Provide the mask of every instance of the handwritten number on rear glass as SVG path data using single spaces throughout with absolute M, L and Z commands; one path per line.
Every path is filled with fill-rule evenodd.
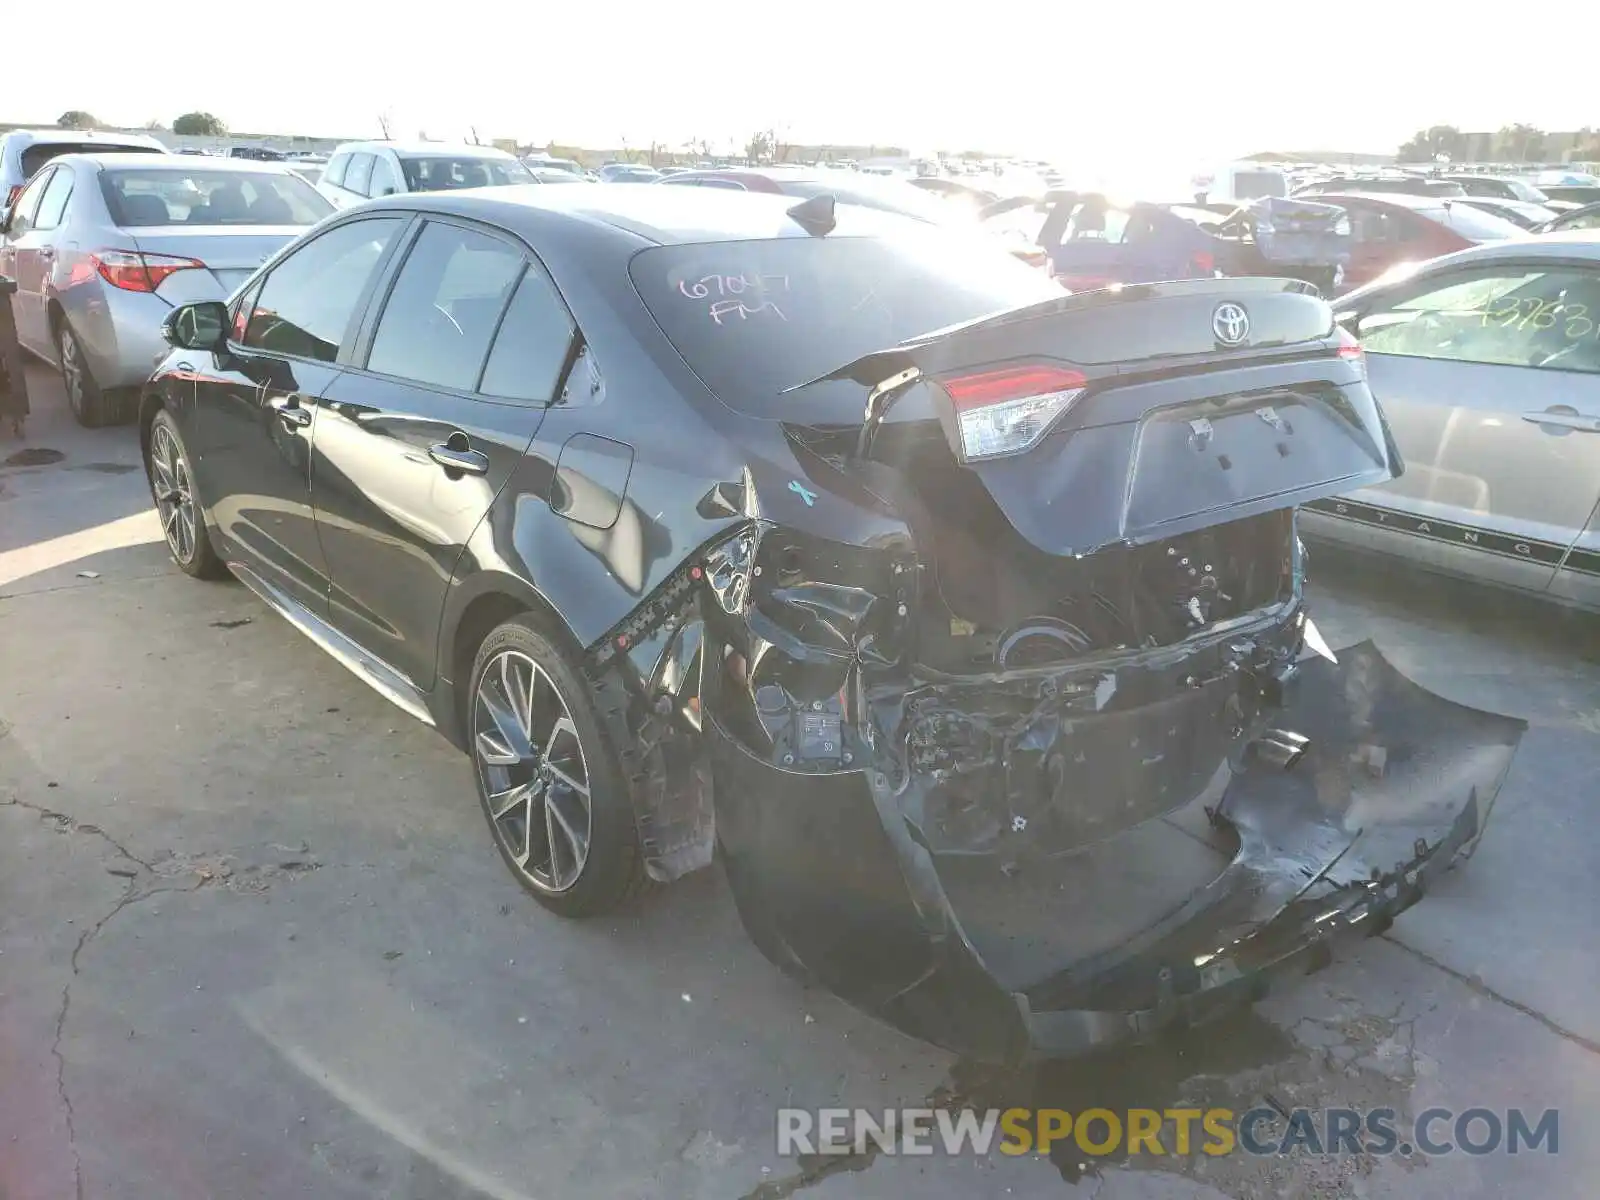
M 787 275 L 750 275 L 741 273 L 732 275 L 714 274 L 693 281 L 681 280 L 677 286 L 681 295 L 692 300 L 712 299 L 707 311 L 714 323 L 721 326 L 735 319 L 741 322 L 763 313 L 771 313 L 781 320 L 788 320 L 783 311 L 772 298 L 773 293 L 788 293 L 789 281 Z

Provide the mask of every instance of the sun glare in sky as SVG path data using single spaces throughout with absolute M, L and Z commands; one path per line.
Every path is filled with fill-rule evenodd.
M 61 111 L 83 108 L 109 124 L 139 125 L 198 109 L 215 113 L 234 131 L 378 137 L 382 117 L 397 136 L 509 138 L 607 148 L 709 142 L 714 153 L 740 149 L 753 132 L 773 127 L 795 143 L 896 144 L 917 151 L 983 149 L 1082 164 L 1118 178 L 1190 172 L 1220 160 L 1265 149 L 1389 152 L 1419 127 L 1444 123 L 1476 131 L 1524 121 L 1552 131 L 1600 124 L 1600 105 L 1586 60 L 1565 64 L 1563 48 L 1582 47 L 1600 30 L 1600 6 L 1572 5 L 1561 10 L 1559 46 L 1550 21 L 1412 0 L 1295 6 L 1000 0 L 981 5 L 893 4 L 863 0 L 749 4 L 600 0 L 576 5 L 460 0 L 446 6 L 378 6 L 283 0 L 271 7 L 211 5 L 170 11 L 174 57 L 151 71 L 93 70 L 75 55 L 15 54 L 7 66 L 0 120 L 52 122 Z M 117 0 L 78 0 L 73 23 L 86 30 L 88 57 L 161 39 L 165 24 Z

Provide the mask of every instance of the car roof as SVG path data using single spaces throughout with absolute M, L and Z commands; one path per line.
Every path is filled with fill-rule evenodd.
M 334 153 L 367 152 L 383 149 L 390 150 L 401 156 L 474 155 L 484 157 L 515 159 L 514 155 L 497 147 L 461 143 L 391 140 L 370 140 L 342 143 L 336 147 Z
M 1446 197 L 1398 192 L 1364 192 L 1356 188 L 1345 191 L 1320 193 L 1317 198 L 1319 202 L 1336 202 L 1341 199 L 1357 199 L 1398 208 L 1405 208 L 1423 213 L 1444 212 L 1447 202 L 1460 201 L 1464 197 Z
M 364 213 L 393 209 L 436 212 L 485 219 L 530 237 L 547 236 L 569 221 L 609 228 L 648 242 L 665 245 L 812 236 L 786 215 L 797 203 L 793 197 L 763 193 L 660 187 L 653 184 L 619 184 L 591 187 L 554 187 L 532 184 L 445 192 L 426 192 L 385 198 L 359 206 Z M 834 237 L 871 236 L 928 226 L 912 218 L 842 203 L 837 206 Z
M 1600 229 L 1560 231 L 1516 239 L 1508 239 L 1486 243 L 1458 253 L 1475 257 L 1497 258 L 1554 257 L 1593 259 L 1600 262 Z
M 42 144 L 95 142 L 102 141 L 110 145 L 138 145 L 167 147 L 156 138 L 140 133 L 122 133 L 110 131 L 58 129 L 13 129 L 0 136 L 4 138 L 14 138 L 20 143 Z
M 1600 230 L 1577 230 L 1485 242 L 1426 261 L 1420 267 L 1430 273 L 1437 269 L 1461 264 L 1490 263 L 1501 260 L 1574 259 L 1590 260 L 1600 264 Z
M 55 163 L 80 162 L 103 168 L 137 167 L 143 170 L 171 171 L 192 173 L 198 170 L 222 172 L 259 173 L 276 169 L 279 173 L 291 169 L 288 162 L 205 156 L 201 162 L 195 161 L 202 156 L 184 155 L 157 155 L 137 153 L 93 152 L 59 156 L 51 161 Z

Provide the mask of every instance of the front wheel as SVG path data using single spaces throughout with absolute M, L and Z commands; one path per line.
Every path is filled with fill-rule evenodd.
M 163 409 L 156 413 L 150 431 L 146 462 L 146 470 L 157 511 L 172 558 L 185 573 L 198 578 L 218 579 L 227 576 L 227 569 L 210 542 L 200 502 L 195 492 L 189 457 L 176 424 L 169 412 Z
M 565 653 L 530 617 L 517 617 L 496 628 L 479 648 L 471 678 L 468 732 L 480 801 L 501 856 L 516 878 L 547 909 L 569 918 L 596 915 L 617 909 L 641 890 L 645 879 L 635 819 L 624 776 L 602 728 L 586 682 Z

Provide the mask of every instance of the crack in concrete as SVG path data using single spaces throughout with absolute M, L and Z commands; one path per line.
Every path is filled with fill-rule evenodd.
M 134 881 L 129 881 L 127 892 L 107 914 L 80 935 L 70 957 L 70 974 L 63 988 L 61 1004 L 56 1020 L 51 1051 L 57 1066 L 57 1088 L 67 1127 L 68 1146 L 73 1162 L 75 1193 L 77 1200 L 83 1199 L 82 1165 L 76 1142 L 76 1115 L 66 1084 L 65 1060 L 61 1048 L 64 1030 L 71 1004 L 71 988 L 79 970 L 78 960 L 85 946 L 102 931 L 109 922 L 128 907 L 149 897 L 167 892 L 195 890 L 169 887 L 138 891 Z
M 135 879 L 129 880 L 125 894 L 108 913 L 80 935 L 69 959 L 70 972 L 62 991 L 62 998 L 55 1025 L 51 1051 L 57 1066 L 57 1088 L 67 1127 L 68 1147 L 72 1157 L 76 1200 L 83 1200 L 82 1164 L 76 1141 L 76 1114 L 67 1088 L 65 1061 L 61 1047 L 66 1023 L 71 1005 L 72 984 L 79 974 L 79 958 L 85 948 L 117 916 L 130 907 L 151 897 L 168 893 L 196 891 L 203 885 L 204 880 L 190 887 L 153 887 L 141 890 Z M 122 851 L 132 861 L 140 861 Z M 107 836 L 107 841 L 114 845 L 114 841 Z
M 0 801 L 0 806 L 15 806 L 34 812 L 41 821 L 54 821 L 61 827 L 61 831 L 83 833 L 99 837 L 122 857 L 148 871 L 155 871 L 150 863 L 136 856 L 98 825 L 80 822 L 68 814 L 15 797 Z
M 1475 993 L 1532 1019 L 1558 1037 L 1592 1054 L 1600 1056 L 1600 1042 L 1565 1027 L 1535 1008 L 1506 996 L 1489 987 L 1480 977 L 1463 972 L 1389 934 L 1384 934 L 1384 940 L 1463 984 Z
M 51 1053 L 56 1065 L 57 1094 L 63 1110 L 72 1165 L 75 1200 L 83 1200 L 84 1192 L 81 1157 L 77 1145 L 76 1114 L 66 1082 L 66 1068 L 62 1045 L 65 1027 L 71 1006 L 72 985 L 79 973 L 79 959 L 86 946 L 100 934 L 110 922 L 126 909 L 151 897 L 167 893 L 195 891 L 204 886 L 209 877 L 204 875 L 192 886 L 139 886 L 142 876 L 159 874 L 151 864 L 135 855 L 98 825 L 79 821 L 68 814 L 15 797 L 0 801 L 0 807 L 17 807 L 33 812 L 40 821 L 54 822 L 61 833 L 81 833 L 99 838 L 121 858 L 134 865 L 136 870 L 130 873 L 112 870 L 112 874 L 125 879 L 125 893 L 106 914 L 80 934 L 69 957 L 69 974 L 63 988 L 52 1039 Z

